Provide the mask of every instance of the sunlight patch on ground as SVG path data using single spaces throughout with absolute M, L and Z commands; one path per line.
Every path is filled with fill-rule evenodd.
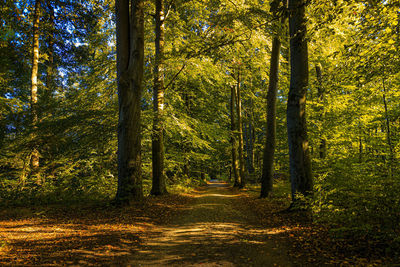
M 5 244 L 3 249 L 0 249 L 0 257 L 6 259 L 10 257 L 9 252 L 16 253 L 25 256 L 14 260 L 16 265 L 28 260 L 33 264 L 38 259 L 46 255 L 52 258 L 57 258 L 66 259 L 66 257 L 73 257 L 82 259 L 81 265 L 85 265 L 89 264 L 83 260 L 91 258 L 93 259 L 121 257 L 132 254 L 132 247 L 139 241 L 137 238 L 138 234 L 144 231 L 150 225 L 146 223 L 128 224 L 107 224 L 89 225 L 69 223 L 63 224 L 58 224 L 45 219 L 32 219 L 28 220 L 20 220 L 4 222 L 0 222 L 0 242 Z M 64 261 L 68 264 L 73 264 L 74 262 Z
M 235 198 L 241 195 L 235 194 L 237 195 L 228 194 L 230 195 L 225 194 L 221 194 L 211 193 L 209 194 L 204 194 L 196 196 L 194 197 L 197 198 L 202 198 L 211 197 L 228 198 Z

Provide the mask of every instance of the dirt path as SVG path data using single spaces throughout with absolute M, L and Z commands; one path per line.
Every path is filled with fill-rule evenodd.
M 199 189 L 195 195 L 195 200 L 193 204 L 173 218 L 168 225 L 160 227 L 155 234 L 145 242 L 129 261 L 131 266 L 291 266 L 284 246 L 269 239 L 269 233 L 259 225 L 257 218 L 251 209 L 243 210 L 243 206 L 237 205 L 240 200 L 239 195 L 230 189 L 226 183 L 216 181 L 212 181 L 206 187 Z

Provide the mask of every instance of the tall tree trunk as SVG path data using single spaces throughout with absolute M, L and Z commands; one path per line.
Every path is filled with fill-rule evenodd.
M 243 146 L 244 141 L 243 138 L 243 133 L 242 116 L 241 97 L 240 76 L 240 72 L 238 71 L 237 83 L 236 90 L 237 90 L 236 95 L 236 108 L 238 120 L 238 127 L 237 125 L 238 132 L 239 148 L 238 146 L 239 161 L 239 165 L 240 183 L 239 188 L 243 188 L 245 186 L 246 180 L 244 153 Z
M 156 0 L 155 25 L 155 55 L 154 78 L 154 88 L 153 90 L 154 94 L 153 98 L 154 120 L 153 124 L 152 145 L 152 184 L 151 195 L 162 195 L 167 193 L 164 169 L 164 148 L 163 137 L 164 103 L 164 48 L 164 12 L 163 10 L 164 0 Z
M 48 62 L 47 66 L 46 87 L 45 94 L 43 97 L 46 104 L 48 105 L 50 100 L 51 96 L 55 89 L 55 76 L 54 53 L 54 46 L 55 24 L 54 26 L 55 21 L 54 8 L 52 7 L 51 2 L 50 0 L 47 0 L 47 7 L 49 14 L 49 29 L 47 38 L 48 40 Z
M 386 97 L 387 91 L 386 93 L 385 79 L 383 76 L 382 81 L 383 92 L 382 97 L 384 106 L 385 114 L 386 130 L 386 134 L 387 142 L 389 150 L 389 164 L 390 176 L 393 177 L 393 164 L 394 156 L 392 140 L 391 136 L 390 119 L 388 111 L 388 109 Z
M 318 63 L 315 67 L 318 87 L 317 85 L 317 87 L 318 101 L 320 106 L 318 109 L 320 123 L 323 123 L 323 116 L 324 108 L 323 104 L 324 96 L 324 91 L 322 83 L 322 72 L 321 67 Z M 322 159 L 326 157 L 326 139 L 320 134 L 319 154 L 319 157 Z
M 40 0 L 36 0 L 35 5 L 33 23 L 33 29 L 32 52 L 32 58 L 31 81 L 31 108 L 32 124 L 35 137 L 36 135 L 38 119 L 38 113 L 37 106 L 38 98 L 37 94 L 38 74 L 39 49 L 39 33 L 40 11 Z M 32 173 L 37 175 L 37 170 L 39 166 L 39 156 L 38 145 L 35 145 L 32 152 L 31 157 L 31 163 Z
M 231 126 L 231 134 L 232 154 L 232 170 L 234 178 L 234 187 L 239 187 L 240 185 L 240 180 L 239 167 L 237 145 L 236 134 L 235 113 L 236 93 L 235 86 L 231 86 L 231 100 L 230 104 Z
M 362 163 L 363 154 L 363 150 L 362 135 L 362 131 L 360 126 L 360 130 L 359 143 L 359 163 Z
M 120 203 L 127 204 L 133 201 L 142 199 L 143 193 L 142 187 L 141 164 L 141 101 L 144 59 L 144 4 L 143 0 L 123 0 L 116 0 L 117 51 L 117 73 L 119 104 L 118 146 L 118 185 L 116 201 Z
M 272 190 L 274 169 L 273 165 L 274 161 L 274 156 L 276 144 L 276 103 L 278 83 L 279 65 L 279 59 L 281 43 L 278 37 L 276 35 L 273 39 L 272 48 L 270 67 L 270 71 L 269 84 L 267 95 L 267 114 L 266 137 L 266 141 L 264 149 L 263 160 L 263 167 L 261 181 L 261 190 L 260 197 L 263 198 L 267 197 Z
M 293 203 L 298 201 L 296 194 L 300 193 L 304 195 L 309 195 L 312 191 L 312 177 L 309 150 L 309 146 L 307 138 L 306 119 L 305 111 L 306 107 L 306 92 L 308 85 L 308 55 L 306 35 L 305 0 L 289 0 L 289 10 L 290 14 L 289 19 L 290 43 L 290 65 L 291 69 L 290 86 L 287 107 L 287 123 L 289 150 L 290 166 L 290 173 L 292 197 Z
M 249 122 L 248 122 L 247 128 L 245 123 L 244 137 L 245 136 L 246 157 L 247 168 L 249 175 L 255 174 L 254 173 L 254 128 L 252 122 L 252 118 L 249 118 Z

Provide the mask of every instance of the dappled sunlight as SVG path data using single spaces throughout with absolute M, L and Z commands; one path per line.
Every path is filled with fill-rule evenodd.
M 162 265 L 169 265 L 176 266 L 183 262 L 188 265 L 205 263 L 212 264 L 220 263 L 224 261 L 227 266 L 236 264 L 237 259 L 231 261 L 232 254 L 240 254 L 243 249 L 249 250 L 244 254 L 261 253 L 265 254 L 280 258 L 279 245 L 271 242 L 267 235 L 282 233 L 277 229 L 270 229 L 268 230 L 250 226 L 244 223 L 230 222 L 223 223 L 205 222 L 201 223 L 178 225 L 174 225 L 160 229 L 161 235 L 153 238 L 146 243 L 145 248 L 138 251 L 132 263 L 139 263 L 143 266 Z M 244 259 L 245 262 L 256 259 L 252 257 Z
M 234 198 L 239 196 L 239 194 L 229 194 L 231 195 L 223 194 L 212 193 L 208 194 L 204 194 L 195 196 L 197 198 L 214 197 L 230 198 Z
M 62 218 L 58 213 L 52 215 L 43 213 L 41 217 L 0 221 L 0 237 L 5 243 L 0 249 L 0 255 L 3 263 L 39 265 L 89 265 L 98 264 L 127 266 L 191 266 L 195 265 L 218 266 L 270 266 L 266 263 L 278 262 L 280 266 L 289 266 L 285 249 L 274 237 L 290 232 L 294 228 L 279 226 L 266 228 L 260 227 L 258 220 L 253 211 L 241 206 L 244 199 L 240 194 L 226 186 L 215 186 L 213 182 L 190 196 L 190 206 L 181 204 L 189 199 L 170 196 L 149 199 L 153 202 L 136 209 L 129 207 L 116 211 L 110 208 L 110 213 L 102 219 L 97 213 L 83 212 L 76 216 L 74 211 L 67 210 Z M 163 217 L 162 224 L 156 223 L 154 219 L 170 213 L 171 206 L 180 215 Z
M 33 264 L 40 261 L 45 257 L 47 262 L 63 264 L 87 264 L 91 261 L 97 262 L 101 259 L 106 262 L 118 258 L 125 257 L 133 253 L 134 245 L 139 242 L 139 235 L 150 226 L 148 223 L 138 223 L 134 225 L 124 224 L 101 224 L 97 225 L 75 224 L 72 223 L 62 224 L 43 219 L 44 220 L 24 220 L 0 223 L 0 238 L 4 244 L 5 249 L 0 249 L 0 257 L 5 261 L 12 261 L 16 264 L 29 262 Z M 18 259 L 12 258 L 8 258 L 15 253 L 21 255 Z
M 160 222 L 166 222 L 172 209 L 176 211 L 184 207 L 189 198 L 175 195 L 169 195 L 162 198 L 145 200 L 141 205 L 120 208 L 110 207 L 82 207 L 78 209 L 61 207 L 54 209 L 18 210 L 7 213 L 4 210 L 0 222 L 0 265 L 28 265 L 32 266 L 43 265 L 74 265 L 78 266 L 93 265 L 111 265 L 124 266 L 131 255 L 135 253 L 143 239 L 156 232 L 156 225 Z
M 250 210 L 244 210 L 237 206 L 243 195 L 229 188 L 226 183 L 212 181 L 204 188 L 198 189 L 194 196 L 196 202 L 191 205 L 191 209 L 185 210 L 183 216 L 172 221 L 170 225 L 158 229 L 158 234 L 147 241 L 143 247 L 133 257 L 130 262 L 132 265 L 151 266 L 194 266 L 198 265 L 213 266 L 272 266 L 270 262 L 279 263 L 278 266 L 290 266 L 284 249 L 281 244 L 272 240 L 272 236 L 276 236 L 290 230 L 290 229 L 261 228 L 257 222 L 257 219 Z

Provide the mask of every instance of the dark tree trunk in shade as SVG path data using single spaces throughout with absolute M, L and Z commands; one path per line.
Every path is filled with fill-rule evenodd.
M 279 59 L 281 43 L 278 37 L 276 35 L 273 39 L 270 67 L 269 84 L 267 95 L 267 110 L 266 141 L 264 149 L 263 160 L 263 165 L 261 181 L 261 190 L 260 197 L 263 198 L 267 197 L 272 190 L 274 170 L 274 156 L 276 144 L 276 103 L 278 83 Z
M 117 51 L 117 74 L 119 106 L 118 143 L 118 186 L 116 200 L 119 203 L 129 203 L 133 201 L 141 200 L 143 196 L 142 184 L 141 165 L 141 101 L 144 58 L 144 14 L 143 10 L 144 6 L 143 0 L 116 0 Z
M 255 174 L 254 173 L 255 169 L 254 168 L 254 128 L 252 123 L 252 119 L 249 115 L 249 121 L 246 127 L 246 124 L 245 126 L 244 133 L 246 148 L 246 158 L 247 168 L 249 175 Z
M 153 123 L 152 146 L 152 184 L 151 195 L 162 195 L 167 193 L 164 169 L 164 143 L 163 132 L 164 128 L 163 124 L 164 116 L 164 41 L 164 14 L 163 10 L 164 2 L 163 0 L 155 0 L 156 7 L 155 18 L 155 56 L 154 77 L 153 100 L 154 119 Z
M 391 136 L 390 117 L 388 109 L 387 100 L 387 91 L 385 83 L 385 77 L 383 77 L 382 80 L 382 85 L 383 91 L 382 98 L 384 106 L 385 114 L 386 130 L 386 134 L 387 142 L 389 150 L 389 165 L 390 175 L 393 179 L 393 171 L 394 173 L 393 166 L 395 157 L 394 156 L 393 148 L 393 144 Z
M 312 179 L 308 140 L 307 140 L 306 117 L 306 93 L 308 85 L 308 56 L 306 34 L 305 0 L 289 0 L 289 7 L 290 55 L 290 66 L 291 70 L 290 85 L 287 107 L 287 123 L 289 150 L 290 166 L 290 173 L 291 187 L 293 203 L 297 202 L 296 194 L 299 193 L 305 195 L 309 195 L 312 191 L 313 184 Z
M 234 180 L 234 187 L 239 187 L 240 185 L 239 167 L 237 146 L 236 133 L 235 113 L 236 93 L 235 86 L 231 86 L 231 100 L 230 105 L 231 125 L 231 141 L 232 147 L 231 151 L 232 155 L 232 169 Z

